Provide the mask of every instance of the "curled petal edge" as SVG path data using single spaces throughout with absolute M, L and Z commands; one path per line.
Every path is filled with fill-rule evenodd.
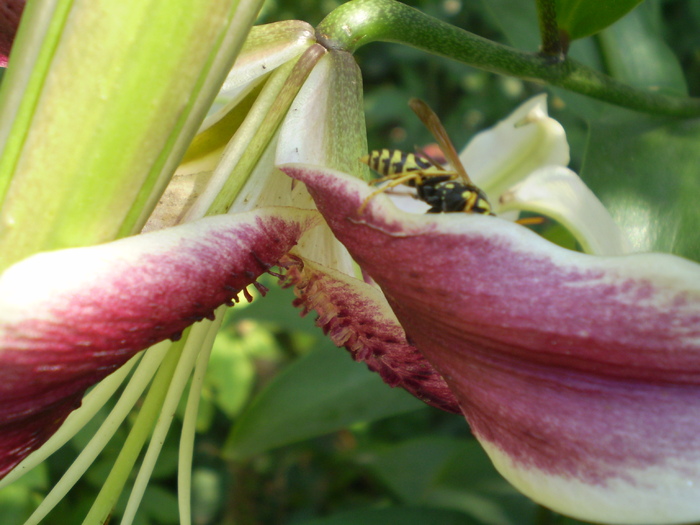
M 222 86 L 219 96 L 226 99 L 235 98 L 243 87 L 297 56 L 314 43 L 315 39 L 313 28 L 305 22 L 296 20 L 289 20 L 252 27 L 252 28 L 237 60 Z
M 477 134 L 460 154 L 460 159 L 476 184 L 489 195 L 494 203 L 498 201 L 498 197 L 508 188 L 523 179 L 530 173 L 545 166 L 566 166 L 569 162 L 569 148 L 563 127 L 554 119 L 548 116 L 547 107 L 547 94 L 541 94 L 525 102 L 510 115 L 491 128 Z
M 556 220 L 571 232 L 579 242 L 586 253 L 610 256 L 620 255 L 631 252 L 631 245 L 608 211 L 577 174 L 565 167 L 550 166 L 536 171 L 500 196 L 500 212 L 506 212 L 516 210 L 537 213 Z
M 416 348 L 407 341 L 404 331 L 380 291 L 368 284 L 342 273 L 295 256 L 288 256 L 280 263 L 288 269 L 285 275 L 286 286 L 293 286 L 296 297 L 295 306 L 302 308 L 302 316 L 314 310 L 318 315 L 316 322 L 337 346 L 347 348 L 355 361 L 365 362 L 370 370 L 379 373 L 383 380 L 392 387 L 402 387 L 416 397 L 429 405 L 454 413 L 461 412 L 457 401 L 442 378 Z

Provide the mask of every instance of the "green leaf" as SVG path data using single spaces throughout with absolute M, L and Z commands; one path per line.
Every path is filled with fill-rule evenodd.
M 661 16 L 659 4 L 648 2 L 631 13 L 619 22 L 601 33 L 599 39 L 608 72 L 617 79 L 637 87 L 687 96 L 687 86 L 682 68 L 676 56 L 661 36 Z
M 224 463 L 221 463 L 221 469 L 203 466 L 194 468 L 192 474 L 192 515 L 194 523 L 216 523 L 216 516 L 220 513 L 227 503 L 229 495 L 226 490 L 226 477 L 227 473 L 223 467 Z
M 557 19 L 560 29 L 566 32 L 571 40 L 574 40 L 592 35 L 611 25 L 637 6 L 643 0 L 556 0 Z
M 144 495 L 142 507 L 143 513 L 151 517 L 156 523 L 163 524 L 175 524 L 179 523 L 179 518 L 177 496 L 171 491 L 158 485 L 152 485 L 147 487 Z
M 364 364 L 354 363 L 346 351 L 332 347 L 329 342 L 325 347 L 320 348 L 301 358 L 276 377 L 241 416 L 224 448 L 224 455 L 234 459 L 243 459 L 276 447 L 338 430 L 358 422 L 366 422 L 417 409 L 426 406 L 403 390 L 389 388 L 377 374 L 369 372 Z
M 305 522 L 303 525 L 425 525 L 480 525 L 480 522 L 473 521 L 462 513 L 446 510 L 415 507 L 390 507 L 381 509 L 370 509 L 350 512 L 330 517 Z
M 440 437 L 431 437 L 406 442 L 378 454 L 372 459 L 368 454 L 362 454 L 365 461 L 370 457 L 369 466 L 396 495 L 404 502 L 458 510 L 481 522 L 496 525 L 520 525 L 531 523 L 536 510 L 535 504 L 519 493 L 500 476 L 479 444 L 474 440 L 467 441 Z
M 626 118 L 621 117 L 622 111 L 610 112 L 609 118 L 591 124 L 588 147 L 581 175 L 585 181 L 601 199 L 631 240 L 635 251 L 658 251 L 672 253 L 700 261 L 700 208 L 697 204 L 697 197 L 700 193 L 700 178 L 697 173 L 700 162 L 700 120 L 689 121 L 662 119 L 625 112 Z
M 473 440 L 465 443 L 446 463 L 429 497 L 430 501 L 439 502 L 441 506 L 462 510 L 492 525 L 521 525 L 534 522 L 537 506 L 534 502 L 517 491 L 498 473 L 490 460 L 477 441 Z
M 435 436 L 413 440 L 398 444 L 387 450 L 372 454 L 363 455 L 363 460 L 382 481 L 403 502 L 414 502 L 426 503 L 425 499 L 439 474 L 451 457 L 455 456 L 464 445 L 465 441 L 446 437 Z

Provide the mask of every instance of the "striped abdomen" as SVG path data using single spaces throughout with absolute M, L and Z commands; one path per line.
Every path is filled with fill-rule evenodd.
M 424 173 L 432 173 L 444 171 L 442 167 L 436 166 L 425 156 L 415 153 L 407 153 L 397 149 L 384 149 L 373 151 L 368 155 L 361 158 L 360 160 L 365 163 L 376 172 L 385 177 L 415 171 L 420 171 Z

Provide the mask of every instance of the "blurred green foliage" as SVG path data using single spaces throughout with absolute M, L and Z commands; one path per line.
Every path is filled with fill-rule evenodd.
M 570 40 L 573 40 L 592 35 L 612 24 L 637 6 L 643 0 L 617 0 L 613 2 L 595 0 L 591 1 L 571 0 L 556 0 L 557 19 L 560 30 L 566 32 Z
M 471 435 L 463 418 L 422 405 L 402 391 L 391 390 L 341 349 L 332 348 L 310 318 L 301 319 L 291 305 L 292 291 L 273 288 L 266 299 L 231 309 L 216 344 L 202 398 L 193 472 L 194 524 L 248 525 L 447 524 L 531 525 L 580 523 L 537 507 L 500 478 Z M 544 87 L 515 79 L 500 77 L 398 45 L 373 43 L 356 54 L 363 73 L 370 149 L 392 147 L 410 150 L 433 140 L 406 105 L 411 96 L 423 98 L 438 112 L 458 149 L 478 131 L 493 124 Z M 696 126 L 690 123 L 662 121 L 617 110 L 557 89 L 550 94 L 550 112 L 565 126 L 572 150 L 572 167 L 584 176 L 615 211 L 615 194 L 630 198 L 620 171 L 647 178 L 651 194 L 635 196 L 650 214 L 672 229 L 679 219 L 669 207 L 674 196 L 697 184 Z M 700 3 L 679 0 L 650 1 L 601 35 L 572 43 L 571 54 L 579 60 L 643 86 L 663 81 L 662 88 L 700 94 Z M 538 31 L 533 2 L 522 0 L 414 0 L 410 5 L 483 36 L 534 52 L 538 47 Z M 99 418 L 40 468 L 0 494 L 0 514 L 5 525 L 19 524 L 64 471 L 99 423 Z M 175 421 L 137 520 L 137 524 L 177 524 L 176 479 L 179 421 Z M 84 478 L 50 516 L 49 523 L 79 523 L 106 476 L 127 433 L 123 428 Z M 260 22 L 297 18 L 316 24 L 339 3 L 333 0 L 278 0 L 267 2 Z M 652 175 L 667 168 L 670 159 L 662 153 L 664 136 L 681 132 L 688 138 L 672 152 L 678 162 L 673 168 L 686 181 L 674 187 Z M 623 42 L 634 41 L 644 53 L 644 67 L 628 67 L 636 58 Z M 695 254 L 697 233 L 685 232 L 684 253 Z M 668 245 L 673 233 L 666 231 L 660 242 Z M 117 524 L 123 500 L 112 521 Z M 665 201 L 660 194 L 673 194 Z

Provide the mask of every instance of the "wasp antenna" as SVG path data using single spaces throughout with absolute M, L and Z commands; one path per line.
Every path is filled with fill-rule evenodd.
M 427 103 L 417 98 L 412 98 L 409 102 L 409 106 L 433 135 L 445 155 L 447 159 L 454 169 L 466 183 L 473 184 L 460 160 L 456 150 L 439 118 Z

